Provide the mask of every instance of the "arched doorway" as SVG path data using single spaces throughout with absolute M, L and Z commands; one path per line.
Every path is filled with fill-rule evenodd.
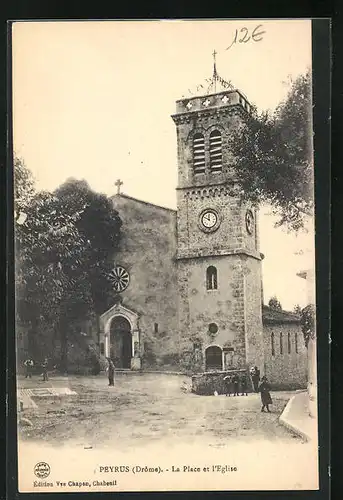
M 220 347 L 216 346 L 208 346 L 205 352 L 206 364 L 206 371 L 211 371 L 222 370 L 222 350 Z
M 132 348 L 132 339 L 131 326 L 129 322 L 125 317 L 121 316 L 116 316 L 111 320 L 110 331 L 110 356 L 114 362 L 116 368 L 125 368 L 123 369 L 131 368 Z

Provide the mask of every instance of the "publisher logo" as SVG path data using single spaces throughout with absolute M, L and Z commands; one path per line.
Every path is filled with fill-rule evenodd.
M 34 468 L 34 474 L 39 478 L 45 478 L 49 476 L 50 472 L 50 466 L 45 462 L 40 462 L 36 464 Z

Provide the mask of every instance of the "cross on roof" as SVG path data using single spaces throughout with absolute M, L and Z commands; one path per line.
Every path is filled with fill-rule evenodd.
M 122 182 L 119 178 L 115 183 L 115 184 L 117 187 L 117 194 L 120 194 L 120 188 L 122 184 L 123 186 L 123 180 Z

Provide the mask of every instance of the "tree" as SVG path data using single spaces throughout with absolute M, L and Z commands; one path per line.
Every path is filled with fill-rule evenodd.
M 40 358 L 50 354 L 46 351 L 53 348 L 55 339 L 60 339 L 61 349 L 61 368 L 64 372 L 67 368 L 68 339 L 76 334 L 81 322 L 106 309 L 113 293 L 106 275 L 113 263 L 113 255 L 119 242 L 121 221 L 118 214 L 107 197 L 93 192 L 85 182 L 72 180 L 67 182 L 53 193 L 39 192 L 30 197 L 25 205 L 25 220 L 16 224 L 16 293 L 17 315 L 21 322 L 27 326 L 28 332 L 30 354 Z
M 26 207 L 26 219 L 21 223 L 16 225 L 16 306 L 18 319 L 28 327 L 29 350 L 31 355 L 41 351 L 42 339 L 38 341 L 41 331 L 40 327 L 44 324 L 45 328 L 49 325 L 52 331 L 57 326 L 61 311 L 61 302 L 66 290 L 70 287 L 72 282 L 66 273 L 66 269 L 77 266 L 83 252 L 84 244 L 77 230 L 73 216 L 60 211 L 58 199 L 49 193 L 41 192 L 34 195 Z M 52 333 L 48 330 L 44 334 L 48 336 Z M 43 356 L 49 354 L 45 352 Z
M 316 331 L 315 310 L 315 306 L 312 304 L 307 305 L 301 312 L 301 326 L 304 337 L 305 344 L 307 348 L 310 339 L 314 339 L 316 335 Z
M 251 113 L 242 124 L 230 135 L 229 146 L 234 159 L 233 166 L 235 177 L 244 199 L 256 204 L 263 203 L 270 204 L 274 213 L 278 216 L 277 226 L 285 226 L 288 230 L 298 231 L 305 228 L 307 218 L 313 216 L 313 162 L 312 155 L 311 76 L 309 70 L 293 82 L 286 98 L 276 109 L 273 113 L 264 112 L 260 113 L 253 107 Z
M 282 308 L 281 304 L 277 298 L 278 297 L 274 296 L 272 297 L 271 297 L 268 303 L 268 306 L 273 309 L 276 310 L 282 310 Z
M 24 218 L 26 210 L 29 205 L 31 200 L 35 193 L 35 185 L 33 177 L 31 172 L 26 166 L 22 158 L 20 158 L 14 155 L 14 170 L 13 168 L 14 176 L 14 212 L 15 210 L 14 218 L 17 223 L 22 215 Z
M 100 334 L 99 316 L 114 300 L 114 293 L 111 283 L 106 276 L 113 267 L 113 256 L 119 244 L 120 236 L 121 221 L 117 211 L 113 207 L 112 203 L 105 195 L 97 193 L 91 190 L 86 181 L 81 181 L 73 179 L 69 179 L 53 193 L 58 197 L 64 210 L 70 213 L 78 214 L 76 226 L 85 243 L 85 247 L 82 259 L 82 264 L 79 269 L 84 274 L 84 278 L 90 286 L 89 291 L 93 309 L 96 315 L 98 326 L 98 337 Z

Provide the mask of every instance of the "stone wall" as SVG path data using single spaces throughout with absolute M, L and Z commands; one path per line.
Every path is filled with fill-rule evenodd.
M 180 348 L 196 371 L 205 370 L 205 354 L 206 348 L 215 344 L 228 352 L 224 357 L 224 369 L 243 368 L 247 367 L 246 350 L 246 340 L 249 347 L 251 364 L 263 365 L 263 347 L 261 313 L 261 278 L 259 268 L 259 262 L 251 258 L 247 259 L 238 254 L 229 256 L 215 256 L 210 259 L 192 259 L 178 260 L 179 291 Z M 213 265 L 217 268 L 218 286 L 216 290 L 206 290 L 206 270 L 209 265 Z M 218 327 L 218 332 L 214 334 L 210 332 L 209 325 L 214 322 Z M 194 352 L 196 344 L 200 344 L 201 353 L 196 357 Z M 247 289 L 244 289 L 244 276 L 246 276 Z M 230 347 L 234 351 L 229 353 Z
M 296 323 L 285 323 L 283 324 L 269 324 L 263 326 L 264 340 L 265 362 L 264 371 L 274 389 L 297 389 L 306 388 L 307 380 L 307 351 L 300 325 Z M 272 332 L 274 335 L 274 353 L 272 350 Z M 282 353 L 280 343 L 280 334 L 282 334 Z M 290 353 L 288 343 L 288 333 L 290 340 Z M 297 339 L 297 350 L 296 347 L 296 337 Z
M 242 263 L 242 268 L 244 276 L 244 295 L 245 317 L 245 333 L 246 355 L 246 362 L 249 367 L 254 366 L 263 367 L 265 357 L 262 318 L 261 286 L 262 278 L 261 261 L 242 255 L 241 259 Z
M 112 198 L 114 207 L 118 212 L 123 222 L 122 231 L 122 239 L 119 250 L 116 255 L 114 264 L 121 265 L 126 268 L 130 275 L 130 283 L 127 289 L 120 294 L 123 306 L 136 312 L 139 316 L 140 344 L 140 351 L 143 361 L 142 367 L 162 365 L 166 361 L 175 360 L 175 352 L 178 352 L 177 345 L 177 294 L 175 256 L 176 248 L 176 211 L 140 201 L 124 195 L 117 195 Z

